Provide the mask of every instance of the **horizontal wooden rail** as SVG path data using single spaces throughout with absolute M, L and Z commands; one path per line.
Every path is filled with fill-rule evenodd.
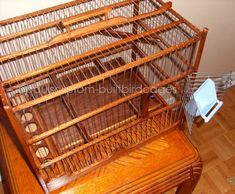
M 135 115 L 133 116 L 132 116 L 126 119 L 116 123 L 110 126 L 105 128 L 98 132 L 94 133 L 90 135 L 93 139 L 97 137 L 105 134 L 106 133 L 111 131 L 111 130 L 119 128 L 121 125 L 124 126 L 122 125 L 127 124 L 131 122 L 137 118 L 137 116 Z
M 162 75 L 164 79 L 166 79 L 170 78 L 170 77 L 167 72 L 163 71 L 165 70 L 161 68 L 160 65 L 153 61 L 150 63 L 151 67 L 155 70 L 153 71 L 156 71 L 160 73 L 160 75 Z M 138 47 L 136 50 L 137 54 L 141 57 L 145 57 L 148 56 L 142 49 Z M 183 92 L 181 87 L 177 84 L 176 83 L 172 83 L 172 84 L 177 90 L 180 94 Z
M 61 23 L 67 26 L 80 21 L 83 21 L 90 18 L 99 16 L 100 15 L 105 15 L 112 11 L 113 9 L 120 8 L 120 7 L 128 5 L 134 2 L 136 0 L 126 0 L 126 1 L 115 3 L 111 5 L 100 8 L 83 13 L 68 17 L 63 19 L 57 20 L 31 28 L 21 31 L 11 34 L 1 37 L 0 38 L 0 42 L 7 41 L 23 36 L 25 36 L 32 33 L 37 32 L 56 26 L 60 26 Z M 87 0 L 85 0 L 86 3 Z
M 167 2 L 163 4 L 162 7 L 161 7 L 158 9 L 151 12 L 146 13 L 142 14 L 129 18 L 129 22 L 132 22 L 144 19 L 148 19 L 147 18 L 161 14 L 162 14 L 168 10 L 172 7 L 172 2 Z
M 37 46 L 26 49 L 25 50 L 13 53 L 3 56 L 0 57 L 0 63 L 3 63 L 10 60 L 17 59 L 26 55 L 29 55 L 49 48 L 56 45 L 56 44 L 60 44 L 69 41 L 69 40 L 81 37 L 84 35 L 94 33 L 98 31 L 103 30 L 106 28 L 117 26 L 128 22 L 128 19 L 124 17 L 117 17 L 110 19 L 93 24 L 67 32 L 61 34 L 55 37 L 46 43 L 41 44 Z
M 126 65 L 120 67 L 109 71 L 99 75 L 91 78 L 87 80 L 82 81 L 73 85 L 67 87 L 47 95 L 41 97 L 36 99 L 17 106 L 13 108 L 14 112 L 22 110 L 33 106 L 39 104 L 57 97 L 73 91 L 80 88 L 84 87 L 88 85 L 104 79 L 125 71 L 138 66 L 144 63 L 146 63 L 166 55 L 179 49 L 183 48 L 192 44 L 198 41 L 198 38 L 194 38 L 185 42 L 171 47 L 161 52 L 153 54 L 135 61 Z
M 99 59 L 95 59 L 97 60 L 94 60 L 95 65 L 100 69 L 101 69 L 102 72 L 105 72 L 109 70 L 106 68 L 106 64 L 110 64 L 111 63 L 112 65 L 112 60 L 107 62 L 108 63 L 102 63 Z M 122 98 L 123 97 L 127 95 L 123 92 L 123 91 L 118 85 L 117 80 L 114 78 L 110 78 L 111 83 L 118 91 Z M 128 104 L 131 110 L 134 110 L 132 111 L 136 114 L 138 114 L 138 108 L 130 101 L 128 101 Z M 125 65 L 125 63 L 122 64 L 121 62 L 121 65 Z
M 175 53 L 175 54 L 185 65 L 189 66 L 190 64 L 187 59 L 186 59 L 178 52 Z M 160 36 L 155 34 L 153 37 L 156 38 L 167 47 L 168 47 L 172 46 Z M 150 28 L 152 27 L 150 27 L 146 24 L 141 21 L 138 21 L 139 25 L 145 30 L 147 31 L 152 29 Z M 159 44 L 157 45 L 162 48 L 164 48 Z
M 79 14 L 81 15 L 73 16 L 74 17 L 64 19 L 61 23 L 65 26 L 69 26 L 75 23 L 86 20 L 92 18 L 99 16 L 106 15 L 113 10 L 112 9 L 111 7 L 105 7 L 103 8 L 102 8 L 94 10 L 89 11 L 85 13 Z
M 108 28 L 116 26 L 123 25 L 139 20 L 153 16 L 164 13 L 166 10 L 170 9 L 172 5 L 171 2 L 168 2 L 163 5 L 160 9 L 147 13 L 143 14 L 130 18 L 121 17 L 117 17 L 107 20 L 103 21 L 84 27 L 73 30 L 59 35 L 48 42 L 25 50 L 13 53 L 3 56 L 0 57 L 0 63 L 3 63 L 10 60 L 17 59 L 26 55 L 29 55 L 33 53 L 41 51 L 45 49 L 47 49 L 57 44 L 61 44 L 62 43 L 67 42 L 72 39 L 78 38 L 85 35 L 94 33 L 102 30 Z
M 77 118 L 71 120 L 58 126 L 43 133 L 39 135 L 34 136 L 26 142 L 29 144 L 32 144 L 48 137 L 65 129 L 89 118 L 107 110 L 111 108 L 119 105 L 126 102 L 127 101 L 139 96 L 143 93 L 141 92 L 137 92 L 132 95 L 126 96 L 108 104 L 96 109 L 97 110 L 92 111 Z
M 109 12 L 110 12 L 114 9 L 122 7 L 130 4 L 135 3 L 135 0 L 126 0 L 126 1 L 115 3 L 104 7 L 89 11 L 62 19 L 57 20 L 44 24 L 34 27 L 24 30 L 11 34 L 1 37 L 0 38 L 0 42 L 7 41 L 21 37 L 32 33 L 41 31 L 55 26 L 59 26 L 62 24 L 65 26 L 67 26 L 77 22 L 85 20 L 90 18 L 99 16 L 100 15 L 105 15 Z M 87 0 L 83 0 L 85 1 L 81 1 L 81 3 L 89 1 Z M 29 17 L 31 18 L 32 16 L 30 15 Z M 72 3 L 71 7 L 73 5 Z M 25 16 L 20 16 L 23 17 Z
M 50 136 L 76 124 L 77 123 L 85 120 L 89 118 L 107 110 L 111 108 L 119 105 L 127 101 L 137 97 L 141 95 L 146 92 L 152 91 L 157 88 L 161 87 L 175 81 L 184 77 L 192 73 L 192 70 L 185 72 L 176 76 L 172 77 L 161 82 L 146 88 L 145 88 L 142 90 L 129 95 L 110 103 L 99 108 L 93 111 L 74 119 L 62 124 L 39 135 L 37 135 L 33 137 L 27 141 L 28 144 L 32 144 L 42 140 Z
M 158 45 L 163 51 L 165 47 L 158 43 L 163 43 L 166 47 L 170 47 L 171 45 L 169 44 L 160 37 L 159 35 L 155 34 L 151 37 L 145 37 L 145 39 L 136 40 L 143 43 L 157 45 Z M 133 33 L 129 33 L 125 32 L 110 30 L 108 29 L 104 31 L 106 32 L 102 32 L 102 34 L 111 37 L 120 38 L 125 38 L 130 37 L 134 35 Z M 191 64 L 185 59 L 184 58 L 179 52 L 177 52 L 173 54 L 176 55 L 183 63 L 189 67 L 190 67 Z M 146 31 L 148 31 L 152 29 L 153 28 L 147 27 L 147 25 L 140 21 L 137 23 L 141 24 L 140 26 Z M 172 57 L 169 58 L 172 58 L 170 59 L 175 61 L 176 60 Z M 184 68 L 180 68 L 181 72 L 183 69 Z M 141 52 L 143 52 L 142 50 Z
M 55 37 L 48 42 L 48 46 L 47 44 L 45 48 L 50 47 L 56 44 L 61 44 L 59 43 L 65 42 L 71 39 L 79 38 L 87 34 L 91 34 L 104 29 L 112 27 L 121 25 L 124 23 L 129 23 L 128 18 L 122 17 L 117 17 L 110 19 L 92 24 L 88 26 L 74 30 L 64 33 L 61 34 Z M 41 50 L 40 48 L 39 50 Z
M 181 20 L 190 28 L 199 35 L 201 34 L 201 30 L 199 29 L 187 20 L 182 17 L 182 16 L 172 9 L 169 9 L 169 12 L 175 16 L 177 18 Z M 154 2 L 156 1 L 162 5 L 164 5 L 164 1 L 162 0 L 149 0 L 154 6 L 155 4 L 156 9 L 158 7 L 156 3 Z
M 122 38 L 126 38 L 136 35 L 136 34 L 128 32 L 124 32 L 116 30 L 109 29 L 105 29 L 107 30 L 101 32 L 100 34 L 103 35 L 110 37 L 114 37 L 119 39 Z M 149 44 L 156 45 L 157 43 L 157 42 L 156 38 L 155 38 L 151 36 L 152 37 L 146 37 L 135 41 L 140 42 L 145 44 Z
M 107 6 L 93 10 L 89 11 L 62 19 L 57 20 L 31 28 L 21 31 L 11 34 L 1 37 L 0 38 L 0 42 L 7 41 L 36 32 L 38 32 L 55 26 L 59 26 L 61 22 L 62 23 L 65 25 L 71 25 L 73 20 L 73 23 L 80 21 L 86 20 L 86 19 L 94 17 L 101 15 L 106 14 L 112 10 L 118 8 L 134 3 L 135 0 L 125 0 L 127 1 L 120 2 Z M 84 2 L 87 2 L 89 0 L 84 0 Z
M 79 22 L 95 17 L 105 15 L 112 11 L 112 8 L 108 7 L 103 7 L 105 8 L 100 8 L 95 10 L 89 11 L 85 13 L 78 14 L 64 19 L 52 21 L 42 25 L 31 28 L 21 31 L 11 34 L 10 34 L 6 36 L 0 37 L 0 42 L 3 42 L 7 41 L 20 37 L 25 36 L 32 33 L 41 31 L 55 26 L 60 27 L 66 27 L 76 23 Z
M 48 14 L 48 13 L 62 9 L 66 7 L 66 8 L 81 4 L 86 2 L 93 1 L 91 0 L 75 0 L 70 2 L 58 5 L 48 8 L 33 12 L 29 13 L 19 16 L 14 17 L 9 19 L 7 19 L 0 21 L 0 25 L 7 25 L 16 22 L 20 21 L 39 16 L 44 14 Z
M 118 128 L 118 129 L 111 132 L 86 144 L 82 145 L 55 158 L 45 163 L 44 163 L 39 167 L 40 169 L 45 168 L 55 163 L 76 153 L 85 149 L 102 141 L 119 133 L 126 129 L 131 127 L 147 119 L 139 118 L 141 119 L 136 119 L 136 120 L 131 122 L 130 124 L 126 124 L 125 126 Z M 150 114 L 150 118 L 157 115 L 162 113 L 163 112 L 169 110 L 167 109 L 171 109 L 180 105 L 180 103 L 179 101 L 175 103 L 165 107 L 155 112 L 153 113 L 155 114 Z
M 72 118 L 76 118 L 77 114 L 78 116 L 77 112 L 74 108 L 70 102 L 70 100 L 65 97 L 67 96 L 63 96 L 62 99 L 62 101 L 66 109 L 71 117 Z M 81 124 L 77 123 L 75 126 L 77 130 L 78 130 L 85 142 L 89 142 L 91 140 L 87 132 Z M 61 82 L 57 79 L 55 75 L 51 77 L 51 80 L 54 86 L 57 87 L 62 87 L 62 86 Z
M 78 5 L 84 3 L 92 1 L 93 0 L 76 0 L 74 1 L 73 1 L 66 3 L 55 6 L 41 10 L 26 14 L 19 16 L 4 20 L 0 21 L 0 25 L 2 26 L 7 25 L 12 23 L 17 22 L 24 20 L 26 20 L 29 18 L 31 18 L 36 17 L 41 15 L 50 13 L 61 9 L 70 7 Z M 122 7 L 136 2 L 136 0 L 127 0 L 125 1 L 124 1 L 116 3 L 106 6 L 112 8 L 112 9 Z M 139 0 L 142 1 L 144 0 Z
M 168 48 L 162 51 L 148 56 L 140 59 L 128 64 L 115 69 L 109 71 L 99 75 L 83 81 L 54 92 L 38 98 L 34 100 L 18 105 L 15 107 L 13 107 L 13 111 L 16 112 L 33 106 L 44 102 L 60 96 L 78 89 L 88 85 L 104 79 L 112 76 L 130 69 L 138 66 L 144 63 L 146 63 L 168 54 L 177 50 L 181 49 L 194 43 L 198 41 L 198 38 L 194 38 L 187 41 L 174 46 Z
M 27 73 L 22 75 L 20 75 L 10 79 L 3 82 L 2 83 L 3 86 L 13 84 L 23 80 L 25 80 L 38 75 L 43 74 L 56 69 L 58 68 L 62 68 L 62 67 L 74 62 L 75 61 L 80 60 L 87 57 L 90 57 L 97 54 L 108 51 L 111 49 L 116 48 L 121 46 L 132 42 L 133 41 L 143 38 L 162 31 L 165 30 L 170 29 L 180 24 L 182 22 L 179 20 L 154 29 L 126 38 L 123 39 L 115 42 L 98 48 L 76 56 L 68 58 L 58 62 L 42 68 Z
M 18 88 L 23 87 L 41 80 L 46 78 L 49 76 L 62 73 L 63 72 L 65 72 L 69 70 L 73 70 L 73 68 L 87 64 L 98 58 L 104 58 L 108 56 L 112 55 L 128 50 L 132 48 L 132 44 L 130 43 L 116 49 L 111 50 L 104 53 L 95 55 L 91 57 L 77 61 L 79 62 L 69 64 L 69 65 L 55 71 L 48 72 L 47 74 L 43 74 L 28 80 L 22 80 L 19 82 L 15 83 L 15 85 L 4 85 L 7 92 L 10 92 L 17 89 Z M 62 78 L 63 80 L 63 76 L 61 76 Z
M 182 73 L 172 77 L 168 79 L 166 79 L 162 81 L 159 83 L 154 84 L 151 86 L 150 87 L 150 91 L 155 91 L 155 89 L 169 84 L 181 79 L 184 78 L 194 72 L 194 70 L 192 69 L 189 70 Z

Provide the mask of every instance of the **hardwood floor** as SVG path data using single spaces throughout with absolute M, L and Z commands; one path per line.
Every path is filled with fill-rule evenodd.
M 235 87 L 231 87 L 226 93 L 224 99 L 224 104 L 220 111 L 219 111 L 209 123 L 204 124 L 200 127 L 195 126 L 193 131 L 192 136 L 188 135 L 194 144 L 198 149 L 203 161 L 204 165 L 203 172 L 197 187 L 195 190 L 194 194 L 235 194 Z
M 226 93 L 224 99 L 224 104 L 223 106 L 210 122 L 199 127 L 194 126 L 193 131 L 191 136 L 185 129 L 186 134 L 190 138 L 192 142 L 198 149 L 203 161 L 204 166 L 202 175 L 196 188 L 193 194 L 235 194 L 235 87 L 231 87 Z M 171 194 L 175 192 L 172 190 L 166 194 Z

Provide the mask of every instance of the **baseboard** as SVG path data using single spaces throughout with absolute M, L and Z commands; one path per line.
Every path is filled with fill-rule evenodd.
M 233 72 L 232 73 L 232 83 L 231 81 L 232 86 L 235 86 L 235 71 Z

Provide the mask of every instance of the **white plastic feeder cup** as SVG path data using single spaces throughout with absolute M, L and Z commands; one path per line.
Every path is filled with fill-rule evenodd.
M 200 113 L 200 114 L 206 123 L 210 121 L 210 120 L 220 108 L 223 104 L 223 102 L 218 100 L 217 97 L 215 84 L 213 80 L 209 79 L 207 79 L 197 90 L 193 95 L 194 95 L 194 99 L 197 105 L 198 109 L 198 110 Z

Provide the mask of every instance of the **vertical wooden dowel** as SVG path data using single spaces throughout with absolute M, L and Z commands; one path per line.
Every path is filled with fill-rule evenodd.
M 134 0 L 133 15 L 133 16 L 137 16 L 139 15 L 140 1 L 141 0 L 136 0 L 135 2 Z M 134 22 L 133 27 L 133 34 L 138 34 L 138 26 L 137 22 Z M 132 53 L 131 55 L 132 61 L 135 61 L 137 58 L 137 56 L 134 50 L 135 49 L 132 49 Z
M 201 38 L 198 49 L 195 61 L 194 67 L 194 71 L 197 72 L 198 70 L 201 59 L 205 44 L 206 39 L 208 32 L 208 28 L 204 28 L 201 34 Z
M 142 97 L 141 98 L 141 115 L 143 118 L 147 118 L 149 114 L 149 107 L 150 101 L 149 96 L 150 98 L 150 93 L 144 93 Z

